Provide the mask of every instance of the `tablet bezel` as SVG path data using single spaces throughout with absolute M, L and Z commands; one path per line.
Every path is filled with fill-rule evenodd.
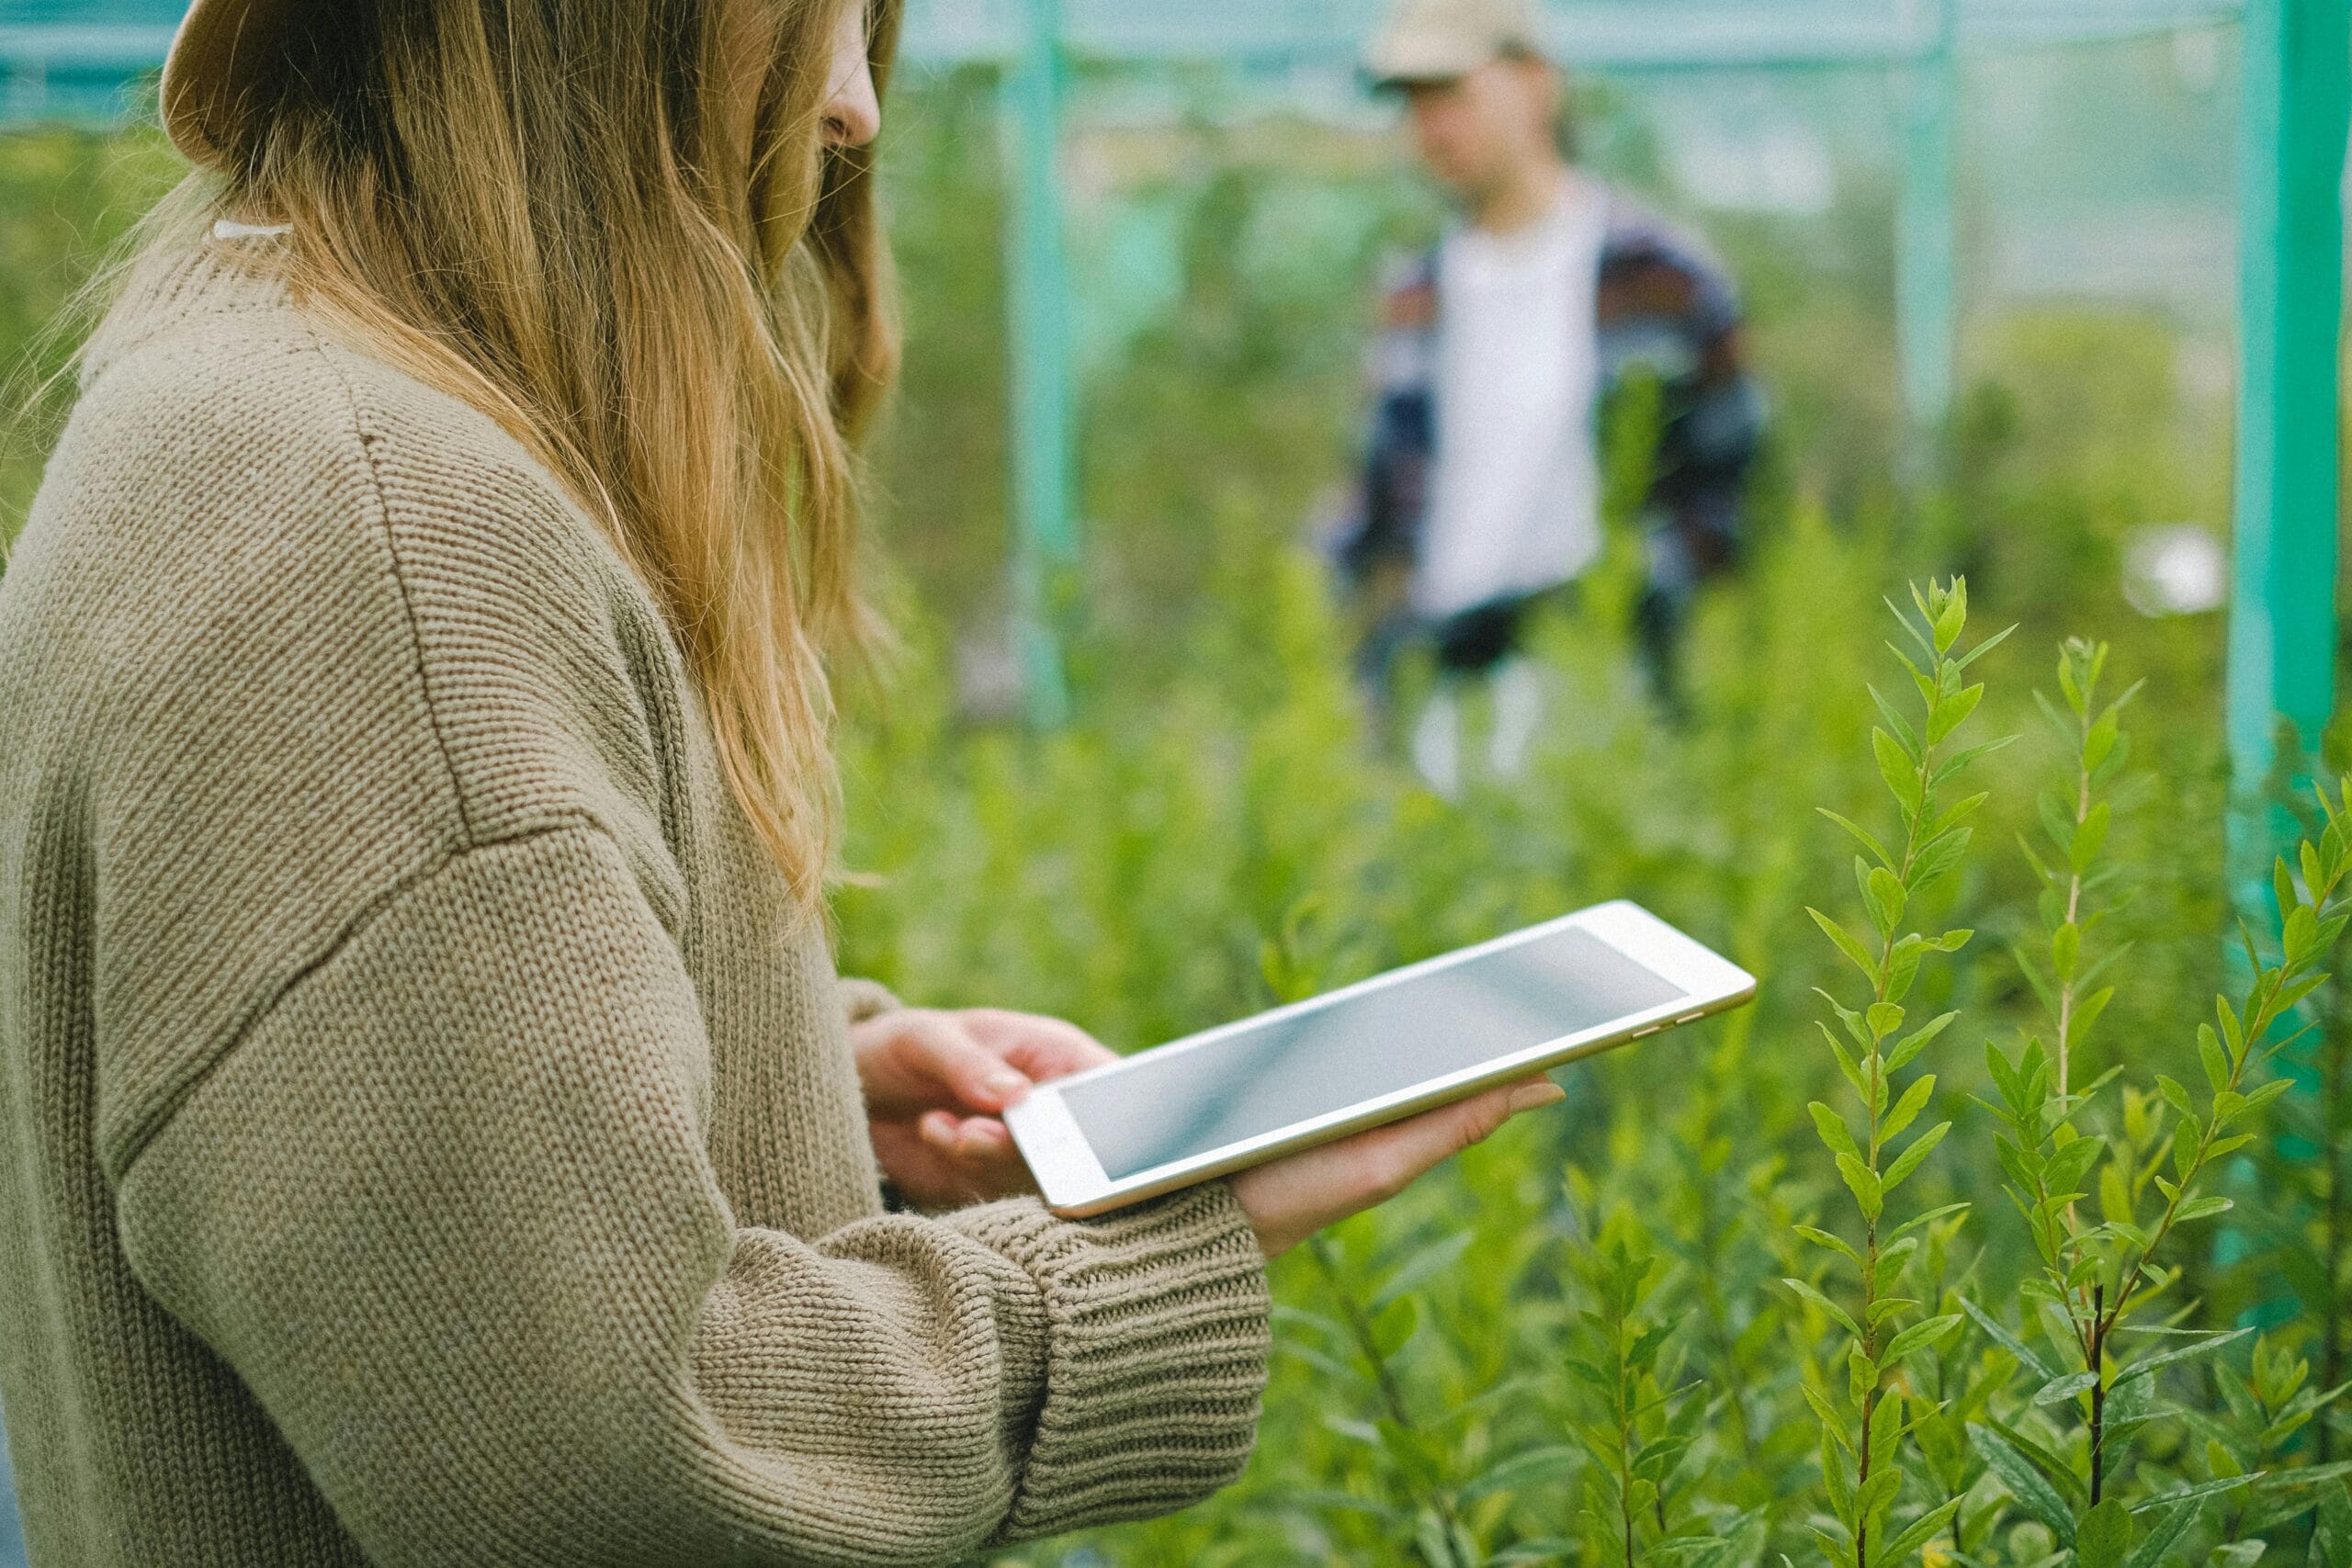
M 1179 1039 L 1143 1054 L 1036 1087 L 1003 1116 L 1051 1209 L 1070 1218 L 1098 1213 L 1473 1094 L 1483 1088 L 1564 1064 L 1739 1004 L 1755 995 L 1755 977 L 1631 901 L 1621 900 L 1590 908 L 1386 973 L 1331 992 Z M 1578 927 L 1685 993 L 1680 998 L 1408 1088 L 1113 1181 L 1060 1094 L 1061 1086 L 1123 1072 L 1147 1056 L 1193 1048 L 1282 1017 L 1324 1007 L 1521 943 L 1538 941 L 1568 927 Z

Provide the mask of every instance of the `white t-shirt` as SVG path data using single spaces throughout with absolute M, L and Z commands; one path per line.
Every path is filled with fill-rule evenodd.
M 1438 259 L 1439 315 L 1435 446 L 1430 508 L 1411 590 L 1413 607 L 1429 617 L 1447 615 L 1500 597 L 1533 592 L 1572 579 L 1598 555 L 1601 544 L 1595 424 L 1599 374 L 1596 292 L 1606 218 L 1606 193 L 1595 183 L 1570 175 L 1551 212 L 1532 225 L 1505 236 L 1465 226 L 1444 240 Z

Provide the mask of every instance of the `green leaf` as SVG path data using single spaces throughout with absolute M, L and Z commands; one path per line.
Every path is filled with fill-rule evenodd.
M 2013 1111 L 2022 1112 L 2031 1110 L 2035 1101 L 2028 1092 L 2029 1087 L 2019 1064 L 2011 1062 L 1994 1042 L 1987 1040 L 1984 1054 L 1987 1070 L 2007 1106 Z
M 1922 784 L 1917 764 L 1896 739 L 1883 728 L 1872 728 L 1873 753 L 1883 779 L 1896 801 L 1907 812 L 1916 811 L 1920 804 Z
M 2186 1088 L 2168 1076 L 2160 1073 L 2155 1076 L 2155 1081 L 2161 1097 L 2184 1119 L 2193 1118 L 2196 1114 L 2193 1103 Z M 2205 1031 L 2206 1035 L 2210 1039 L 2210 1031 Z
M 1883 1553 L 1875 1560 L 1883 1563 L 1905 1563 L 1938 1535 L 1945 1530 L 1958 1512 L 1965 1498 L 1954 1497 L 1917 1519 L 1888 1543 Z
M 1939 705 L 1927 730 L 1928 745 L 1939 744 L 1951 734 L 1975 709 L 1983 695 L 1984 687 L 1980 684 L 1965 688 Z
M 1892 1365 L 1911 1354 L 1939 1343 L 1962 1321 L 1959 1314 L 1947 1314 L 1928 1319 L 1905 1328 L 1895 1336 L 1880 1358 L 1883 1365 Z
M 2015 624 L 1997 633 L 1994 634 L 1957 659 L 1955 662 L 1962 670 L 1966 668 L 2004 643 L 2018 629 Z
M 2045 1382 L 2058 1374 L 2019 1338 L 1967 1297 L 1960 1297 L 1959 1303 L 1966 1314 L 1991 1340 L 2019 1361 L 2022 1366 Z
M 1830 1049 L 1842 1075 L 1859 1096 L 1867 1100 L 1869 1097 L 1869 1086 L 1856 1059 L 1826 1023 L 1818 1023 L 1820 1030 Z
M 1882 935 L 1891 935 L 1902 919 L 1907 897 L 1903 883 L 1890 871 L 1883 867 L 1874 867 L 1868 872 L 1865 891 Z
M 1382 1359 L 1394 1358 L 1410 1338 L 1419 1324 L 1419 1305 L 1417 1298 L 1407 1294 L 1394 1301 L 1373 1319 L 1370 1329 L 1373 1347 Z
M 2070 1402 L 2095 1388 L 2100 1380 L 2097 1371 L 2085 1371 L 2055 1378 L 2044 1384 L 2033 1396 L 2031 1402 L 2037 1407 Z
M 1971 1206 L 1966 1201 L 1942 1205 L 1927 1211 L 1904 1223 L 1894 1230 L 1887 1238 L 1887 1249 L 1891 1250 L 1894 1244 L 1947 1216 L 1967 1211 Z
M 1960 1013 L 1945 1013 L 1924 1022 L 1897 1042 L 1886 1053 L 1886 1072 L 1903 1072 L 1917 1055 L 1927 1050 L 1929 1042 L 1950 1027 Z
M 2075 1138 L 2051 1157 L 2045 1168 L 2045 1179 L 2052 1192 L 2069 1191 L 2078 1185 L 2104 1148 L 2104 1140 L 2095 1134 L 2086 1134 Z
M 1894 1161 L 1885 1173 L 1882 1190 L 1890 1190 L 1898 1186 L 1915 1171 L 1929 1152 L 1940 1143 L 1952 1125 L 1950 1122 L 1936 1124 L 1919 1135 Z
M 2122 1568 L 2132 1542 L 2133 1529 L 2131 1512 L 2119 1499 L 2108 1498 L 2088 1511 L 2078 1523 L 2075 1543 L 2077 1568 Z
M 2125 1568 L 2159 1568 L 2166 1553 L 2196 1523 L 2205 1508 L 2201 1501 L 2191 1500 L 2175 1505 L 2153 1528 L 2126 1562 Z M 2143 1508 L 2140 1513 L 2152 1511 Z
M 1883 1120 L 1879 1129 L 1882 1142 L 1892 1140 L 1912 1122 L 1932 1096 L 1936 1081 L 1935 1074 L 1925 1074 L 1912 1083 Z
M 1810 1383 L 1802 1385 L 1802 1393 L 1814 1412 L 1826 1439 L 1834 1443 L 1838 1450 L 1849 1455 L 1852 1451 L 1849 1440 L 1845 1434 L 1846 1417 L 1830 1404 L 1826 1394 Z
M 1874 1221 L 1883 1209 L 1884 1186 L 1881 1177 L 1857 1156 L 1841 1154 L 1836 1157 L 1838 1168 L 1866 1218 Z
M 2022 1509 L 2050 1530 L 2061 1545 L 2072 1546 L 2075 1539 L 2074 1518 L 2063 1497 L 2035 1466 L 2005 1438 L 1989 1427 L 1972 1422 L 1966 1427 L 1978 1452 Z
M 1449 1271 L 1476 1238 L 1476 1233 L 1464 1228 L 1412 1252 L 1386 1279 L 1370 1301 L 1374 1313 L 1431 1279 Z
M 2014 734 L 1967 748 L 1953 753 L 1939 765 L 1933 775 L 1934 785 L 1940 787 L 1982 758 L 2006 749 L 2018 739 Z
M 1456 1552 L 1454 1544 L 1448 1537 L 1443 1519 L 1432 1510 L 1424 1510 L 1419 1517 L 1416 1545 L 1422 1561 L 1431 1568 L 1470 1568 L 1470 1564 Z
M 2078 875 L 2087 872 L 2096 862 L 2106 840 L 2110 821 L 2110 807 L 2103 801 L 2093 806 L 2077 829 L 2071 852 L 2071 867 Z
M 2110 706 L 2090 728 L 2085 738 L 2078 763 L 2084 771 L 2095 773 L 2111 751 L 2119 734 L 2119 714 Z
M 2066 1043 L 2071 1051 L 2079 1046 L 2112 1000 L 2116 988 L 2109 985 L 2082 998 L 2068 1024 Z
M 1581 1461 L 1580 1450 L 1570 1445 L 1551 1444 L 1522 1451 L 1507 1458 L 1464 1485 L 1456 1495 L 1465 1503 L 1496 1492 L 1510 1492 L 1563 1475 L 1577 1468 Z
M 1972 830 L 1963 826 L 1928 837 L 1916 851 L 1908 886 L 1915 894 L 1935 885 L 1959 863 L 1965 854 L 1972 838 Z
M 1918 739 L 1908 720 L 1873 684 L 1866 683 L 1865 689 L 1889 727 L 1899 739 L 1906 756 L 1916 757 L 1919 752 Z M 1906 660 L 1905 667 L 1910 668 Z
M 2075 922 L 2069 921 L 2060 926 L 2051 938 L 2051 969 L 2062 985 L 2072 981 L 2079 956 L 2081 930 Z
M 1822 816 L 1829 819 L 1871 852 L 1881 864 L 1892 867 L 1894 863 L 1894 858 L 1876 837 L 1841 815 L 1825 808 L 1817 808 Z
M 2231 1331 L 2216 1333 L 2193 1345 L 2133 1362 L 2117 1374 L 2113 1386 L 2119 1386 L 2138 1379 L 2151 1376 L 2165 1367 L 2211 1355 L 2223 1347 L 2256 1332 L 2253 1325 Z
M 1863 1266 L 1863 1258 L 1854 1247 L 1842 1239 L 1827 1232 L 1807 1224 L 1797 1224 L 1792 1227 L 1796 1234 L 1818 1246 L 1839 1253 L 1854 1263 L 1858 1269 Z
M 1848 1126 L 1833 1109 L 1821 1101 L 1813 1101 L 1807 1108 L 1815 1122 L 1821 1141 L 1834 1154 L 1859 1157 L 1860 1149 Z
M 1953 591 L 1933 616 L 1933 634 L 1936 651 L 1940 654 L 1949 651 L 1963 630 L 1967 613 L 1967 605 L 1964 585 L 1955 578 Z
M 1813 1285 L 1796 1278 L 1784 1278 L 1781 1281 L 1798 1295 L 1822 1311 L 1857 1340 L 1862 1337 L 1861 1331 L 1850 1314 Z
M 1838 922 L 1819 910 L 1809 907 L 1806 911 L 1838 948 L 1862 974 L 1875 985 L 1879 978 L 1878 962 Z
M 2227 1089 L 2232 1076 L 2229 1063 L 2223 1054 L 2220 1042 L 2210 1025 L 2199 1024 L 2198 1034 L 2198 1043 L 2200 1060 L 2211 1091 L 2218 1093 Z
M 2188 1503 L 2197 1502 L 2233 1491 L 2261 1478 L 2265 1472 L 2254 1472 L 2244 1475 L 2229 1476 L 2188 1485 L 2145 1500 L 2132 1506 L 2132 1512 L 2136 1516 Z
M 2352 1495 L 2339 1488 L 2324 1493 L 2312 1540 L 2312 1568 L 2352 1568 Z

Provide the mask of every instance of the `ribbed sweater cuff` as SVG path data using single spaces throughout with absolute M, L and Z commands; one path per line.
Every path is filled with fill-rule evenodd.
M 1182 1507 L 1238 1477 L 1253 1444 L 1267 1370 L 1270 1305 L 1264 1263 L 1254 1234 L 1226 1181 L 1216 1180 L 1095 1220 L 1058 1220 L 1031 1200 L 966 1210 L 951 1222 L 1026 1269 L 1039 1283 L 1047 1322 L 1046 1386 L 1020 1490 L 999 1540 L 1012 1541 Z

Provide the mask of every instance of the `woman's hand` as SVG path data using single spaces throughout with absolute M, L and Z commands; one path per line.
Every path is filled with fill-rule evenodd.
M 883 1012 L 852 1027 L 851 1038 L 866 1099 L 873 1145 L 883 1171 L 910 1201 L 927 1207 L 944 1207 L 1034 1190 L 1034 1181 L 998 1113 L 1021 1100 L 1031 1085 L 1114 1060 L 1114 1054 L 1076 1026 L 1057 1019 L 992 1009 L 944 1010 L 900 1009 Z
M 1324 1227 L 1396 1196 L 1429 1169 L 1491 1134 L 1514 1113 L 1559 1101 L 1565 1093 L 1547 1077 L 1537 1076 L 1245 1170 L 1229 1179 L 1236 1197 L 1255 1229 L 1261 1251 L 1271 1259 Z

